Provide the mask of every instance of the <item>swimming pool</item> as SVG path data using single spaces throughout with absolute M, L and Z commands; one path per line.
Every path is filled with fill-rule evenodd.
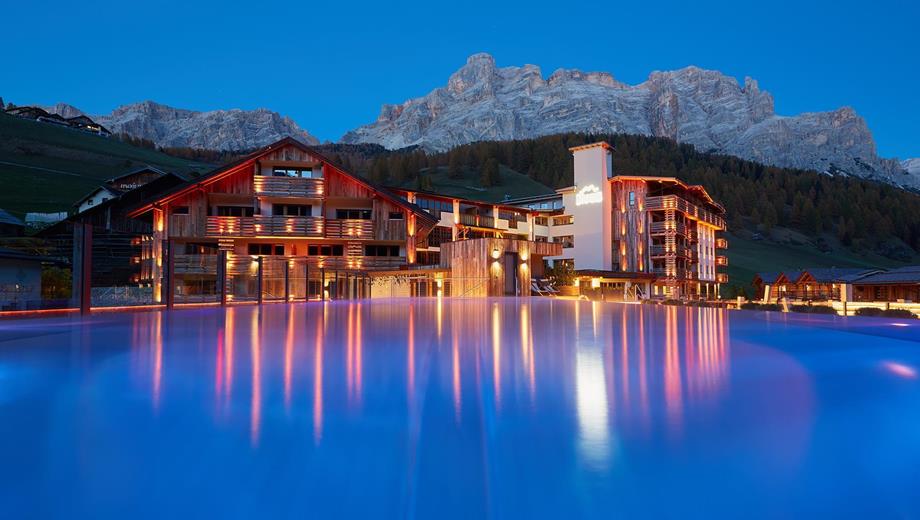
M 247 306 L 0 321 L 0 502 L 7 518 L 267 517 L 559 518 L 631 516 L 733 516 L 758 517 L 823 515 L 915 517 L 920 514 L 920 327 L 907 321 L 535 299 L 407 299 Z

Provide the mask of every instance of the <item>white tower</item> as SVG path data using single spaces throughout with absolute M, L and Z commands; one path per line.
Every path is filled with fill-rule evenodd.
M 612 235 L 612 198 L 608 181 L 613 175 L 612 153 L 613 149 L 606 141 L 569 149 L 574 155 L 574 175 L 575 189 L 573 206 L 566 200 L 566 209 L 572 208 L 571 213 L 574 218 L 573 229 L 574 241 L 573 256 L 576 269 L 613 270 L 611 245 Z

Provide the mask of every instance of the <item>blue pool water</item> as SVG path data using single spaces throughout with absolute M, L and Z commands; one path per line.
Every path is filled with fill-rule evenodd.
M 920 517 L 920 325 L 908 321 L 534 299 L 415 299 L 210 308 L 0 322 L 0 515 L 4 518 L 394 518 L 764 517 L 817 516 Z

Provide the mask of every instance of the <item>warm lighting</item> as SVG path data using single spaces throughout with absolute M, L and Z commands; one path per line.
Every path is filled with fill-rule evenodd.
M 601 284 L 601 280 L 598 278 L 592 278 L 591 283 L 591 288 L 594 289 L 599 288 Z
M 494 247 L 491 253 L 492 258 L 497 260 L 500 256 L 500 251 L 498 247 Z

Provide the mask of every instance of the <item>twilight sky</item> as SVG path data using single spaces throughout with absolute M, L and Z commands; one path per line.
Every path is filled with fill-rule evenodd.
M 398 103 L 442 85 L 471 53 L 490 52 L 500 66 L 536 64 L 545 76 L 560 67 L 611 72 L 618 80 L 640 84 L 652 70 L 670 70 L 692 64 L 738 77 L 751 76 L 775 96 L 777 113 L 787 115 L 852 106 L 866 119 L 883 157 L 920 157 L 920 7 L 917 0 L 716 2 L 707 1 L 607 2 L 380 2 L 308 1 L 284 3 L 265 0 L 238 6 L 226 1 L 139 2 L 31 0 L 5 4 L 0 46 L 4 50 L 0 78 L 0 96 L 17 104 L 68 102 L 90 113 L 107 112 L 121 104 L 150 99 L 173 106 L 198 110 L 265 107 L 289 116 L 322 140 L 337 140 L 348 130 L 376 119 L 382 103 Z

